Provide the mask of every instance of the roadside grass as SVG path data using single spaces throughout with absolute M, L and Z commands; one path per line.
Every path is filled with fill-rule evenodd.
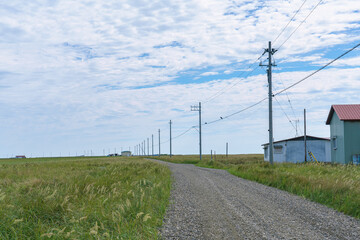
M 218 155 L 214 161 L 210 161 L 208 155 L 204 157 L 202 161 L 197 160 L 196 166 L 211 168 L 224 169 L 236 176 L 257 182 L 284 190 L 322 204 L 354 217 L 360 219 L 360 167 L 351 165 L 340 165 L 308 163 L 297 164 L 287 163 L 276 163 L 272 166 L 263 160 L 263 154 L 246 154 L 242 155 L 230 155 L 227 159 L 225 155 Z M 161 157 L 157 159 L 180 163 L 188 161 L 186 159 L 194 160 L 196 156 L 187 156 L 173 156 L 169 161 L 167 157 Z
M 28 159 L 15 162 L 19 159 L 0 160 L 0 239 L 155 239 L 159 238 L 158 229 L 162 224 L 163 218 L 169 199 L 171 184 L 170 172 L 167 167 L 141 158 L 107 157 L 88 158 L 84 157 L 77 158 L 41 159 Z

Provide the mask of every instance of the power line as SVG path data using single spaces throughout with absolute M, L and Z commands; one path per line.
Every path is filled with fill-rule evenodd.
M 240 80 L 235 78 L 239 78 L 247 71 L 243 71 L 242 73 L 234 77 L 235 79 L 229 84 L 233 84 L 230 87 L 228 86 L 223 87 L 223 88 L 214 94 L 206 100 L 201 103 L 205 104 L 220 96 L 237 85 L 238 83 L 239 85 Z M 258 69 L 259 66 L 258 66 L 254 68 L 245 76 L 243 77 L 245 78 L 249 77 L 254 71 Z M 257 62 L 255 62 L 249 66 L 248 69 L 249 69 Z M 260 56 L 258 59 L 259 59 L 262 57 Z
M 184 135 L 194 128 L 196 126 L 193 126 L 191 127 L 179 134 L 174 137 L 172 137 L 172 140 L 176 139 Z M 164 141 L 160 143 L 160 144 L 164 144 L 170 141 L 170 139 L 168 139 Z M 154 146 L 158 146 L 159 144 L 154 144 Z
M 204 104 L 209 102 L 225 93 L 227 91 L 236 86 L 239 82 L 238 80 L 234 80 L 235 83 L 230 86 L 231 87 L 226 86 L 214 94 L 206 100 L 201 102 Z M 316 8 L 323 0 L 320 0 L 319 2 L 311 11 L 307 16 L 298 26 L 290 35 L 280 46 L 277 50 L 279 50 L 291 37 L 298 29 L 307 19 L 312 13 Z M 278 39 L 288 26 L 291 22 L 296 16 L 299 12 L 307 0 L 304 0 L 300 7 L 282 30 L 275 39 L 274 42 Z M 256 59 L 254 63 L 253 63 L 247 68 L 249 69 L 266 53 L 264 52 L 263 54 Z M 246 75 L 245 78 L 251 75 L 259 66 L 256 66 L 258 67 L 252 69 L 249 74 Z M 234 78 L 238 78 L 242 76 L 245 72 L 243 72 L 236 77 Z
M 280 108 L 290 123 L 295 130 L 296 132 L 297 130 L 292 121 L 289 117 L 285 111 L 276 97 L 274 97 L 274 98 L 278 104 Z
M 349 50 L 339 56 L 320 68 L 307 76 L 286 88 L 274 94 L 273 93 L 273 97 L 277 96 L 302 82 L 319 72 L 336 61 L 349 53 L 355 49 L 360 46 L 360 43 L 358 44 Z M 204 125 L 209 125 L 220 121 L 231 117 L 235 115 L 245 111 L 258 105 L 264 101 L 268 99 L 268 97 L 266 97 L 255 103 L 247 107 L 233 113 L 220 118 L 209 122 L 205 122 Z
M 286 91 L 286 96 L 291 109 L 295 119 L 299 120 L 298 116 L 296 115 L 298 114 L 296 114 L 291 101 L 288 93 Z M 280 81 L 283 87 L 285 88 L 285 85 L 283 81 L 280 72 L 277 76 L 279 77 L 277 78 L 281 80 Z M 302 131 L 300 125 L 299 126 L 300 131 Z
M 247 107 L 233 113 L 225 116 L 224 117 L 220 117 L 219 119 L 208 122 L 206 122 L 202 125 L 209 125 L 220 121 L 231 117 L 245 111 L 254 107 L 258 105 L 268 99 L 268 97 L 265 98 Z
M 296 82 L 284 89 L 274 94 L 273 96 L 276 96 L 284 92 L 285 92 L 291 88 L 306 80 L 317 73 L 324 69 L 328 66 L 335 62 L 336 61 L 349 53 L 355 49 L 360 46 L 360 43 L 359 43 L 349 50 L 339 56 L 328 63 L 310 74 L 302 79 Z
M 273 42 L 273 45 L 281 35 L 289 25 L 299 12 L 303 6 L 306 2 L 308 0 L 304 0 L 300 7 L 299 8 L 295 13 L 293 16 L 282 30 L 278 35 Z
M 277 49 L 278 50 L 287 42 L 300 27 L 308 18 L 321 3 L 324 0 L 320 0 L 317 4 L 317 5 L 314 6 L 310 12 L 304 19 L 297 27 L 288 37 Z

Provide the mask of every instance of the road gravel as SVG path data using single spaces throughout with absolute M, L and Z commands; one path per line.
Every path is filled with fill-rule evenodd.
M 163 226 L 160 231 L 163 239 L 356 239 L 360 239 L 360 221 L 317 203 L 311 202 L 301 197 L 293 195 L 287 192 L 236 177 L 223 170 L 210 169 L 197 167 L 193 165 L 167 163 L 161 162 L 168 165 L 174 178 L 174 185 L 171 194 L 171 202 L 165 218 Z

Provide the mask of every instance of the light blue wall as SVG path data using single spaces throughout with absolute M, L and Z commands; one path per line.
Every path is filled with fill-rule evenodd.
M 346 163 L 344 164 L 353 163 L 353 157 L 351 157 L 355 154 L 360 154 L 360 121 L 345 121 L 344 124 L 344 136 L 345 142 L 344 140 L 345 148 L 345 157 L 344 161 Z
M 300 162 L 304 162 L 305 158 L 304 141 L 302 140 L 300 141 L 288 141 L 287 144 L 287 149 L 286 156 L 287 162 L 297 163 Z M 307 145 L 309 145 L 308 143 Z
M 286 142 L 279 142 L 281 143 L 276 143 L 275 142 L 274 147 L 275 148 L 275 146 L 282 146 L 281 153 L 280 151 L 278 154 L 274 148 L 274 158 L 274 162 L 286 162 L 286 153 L 287 149 Z
M 307 143 L 307 151 L 311 151 L 314 155 L 317 161 L 322 162 L 331 162 L 329 149 L 330 147 L 330 141 L 324 140 L 308 140 Z M 295 163 L 304 162 L 305 158 L 304 141 L 288 141 L 287 144 L 286 161 Z M 308 154 L 307 156 L 307 160 L 310 161 L 310 158 Z
M 279 142 L 273 145 L 279 145 L 283 146 L 283 151 L 279 154 L 275 154 L 274 150 L 274 162 L 286 162 L 297 163 L 304 162 L 305 158 L 304 140 L 299 140 L 297 141 L 285 141 Z M 331 162 L 330 153 L 330 141 L 326 140 L 307 140 L 307 151 L 311 151 L 314 155 L 318 162 Z M 269 159 L 265 157 L 264 160 L 269 162 Z M 308 161 L 310 160 L 308 155 L 307 157 Z
M 335 111 L 330 122 L 330 128 L 331 148 L 331 162 L 334 163 L 340 163 L 344 164 L 345 162 L 345 153 L 344 132 L 344 121 L 341 121 L 337 115 Z M 334 149 L 334 138 L 336 138 L 337 143 L 337 147 L 338 148 Z

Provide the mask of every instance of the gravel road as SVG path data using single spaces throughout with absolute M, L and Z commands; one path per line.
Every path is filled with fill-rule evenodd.
M 161 232 L 162 239 L 356 239 L 360 239 L 360 221 L 328 208 L 322 205 L 311 202 L 299 197 L 280 190 L 236 177 L 223 170 L 219 170 L 202 168 L 191 165 L 164 163 L 168 165 L 172 172 L 174 180 L 174 187 L 171 194 L 171 204 L 167 212 Z

